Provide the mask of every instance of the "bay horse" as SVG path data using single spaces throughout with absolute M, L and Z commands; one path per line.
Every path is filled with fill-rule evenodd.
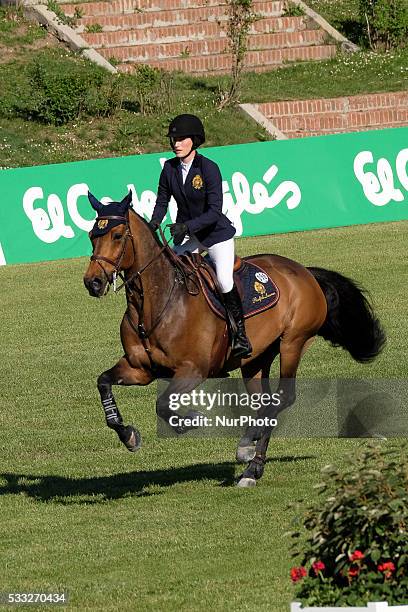
M 90 232 L 93 252 L 83 281 L 91 297 L 102 297 L 120 274 L 126 293 L 127 307 L 121 323 L 120 332 L 124 353 L 117 363 L 98 377 L 97 384 L 108 427 L 114 430 L 128 450 L 135 451 L 141 447 L 141 436 L 135 427 L 124 423 L 112 392 L 112 385 L 147 385 L 157 378 L 169 379 L 168 387 L 156 401 L 156 414 L 167 423 L 174 413 L 169 407 L 169 397 L 174 393 L 188 393 L 209 377 L 218 377 L 239 367 L 249 394 L 264 392 L 273 359 L 280 355 L 279 404 L 263 407 L 256 416 L 273 418 L 281 411 L 294 403 L 297 370 L 302 356 L 316 335 L 348 351 L 353 359 L 363 363 L 373 360 L 380 352 L 385 342 L 385 335 L 369 301 L 356 283 L 336 272 L 318 268 L 307 268 L 292 260 L 278 255 L 266 254 L 253 255 L 250 259 L 266 272 L 279 288 L 280 298 L 275 306 L 246 320 L 246 329 L 253 348 L 252 356 L 244 359 L 232 357 L 225 338 L 226 323 L 212 312 L 194 275 L 165 241 L 163 232 L 161 241 L 145 220 L 131 208 L 132 195 L 131 191 L 122 201 L 104 205 L 89 193 L 89 201 L 98 214 L 94 227 L 106 228 L 105 232 Z M 237 460 L 248 464 L 236 484 L 241 487 L 253 487 L 264 472 L 267 448 L 272 432 L 271 427 L 248 427 L 238 445 Z M 187 418 L 195 413 L 190 411 L 177 425 L 176 432 L 181 434 L 189 429 Z

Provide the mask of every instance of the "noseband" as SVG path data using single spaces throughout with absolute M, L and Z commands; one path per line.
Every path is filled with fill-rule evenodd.
M 104 273 L 109 284 L 109 277 L 104 267 L 101 262 L 105 262 L 113 266 L 114 269 L 113 274 L 113 278 L 114 290 L 116 290 L 116 278 L 119 273 L 120 276 L 120 267 L 124 256 L 128 238 L 131 238 L 131 241 L 133 249 L 133 255 L 135 255 L 133 237 L 130 230 L 128 216 L 115 216 L 98 216 L 96 221 L 100 221 L 105 220 L 109 223 L 109 220 L 121 220 L 126 226 L 126 230 L 122 242 L 122 248 L 119 255 L 115 261 L 109 258 L 99 255 L 92 254 L 90 260 L 98 263 Z

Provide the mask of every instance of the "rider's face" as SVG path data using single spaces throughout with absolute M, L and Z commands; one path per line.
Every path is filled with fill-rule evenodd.
M 193 140 L 189 137 L 184 138 L 180 137 L 173 137 L 172 140 L 173 148 L 175 155 L 179 158 L 183 158 L 188 155 L 191 151 L 193 146 Z

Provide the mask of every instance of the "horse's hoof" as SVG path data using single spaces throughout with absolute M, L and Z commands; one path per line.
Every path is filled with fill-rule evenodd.
M 125 429 L 128 436 L 124 441 L 126 448 L 131 452 L 135 452 L 140 449 L 142 445 L 142 441 L 140 432 L 132 426 L 130 425 Z
M 252 488 L 256 486 L 256 480 L 253 478 L 241 477 L 243 478 L 240 478 L 236 485 L 237 487 L 242 488 Z
M 257 447 L 255 441 L 253 444 L 244 446 L 238 446 L 236 453 L 236 461 L 239 463 L 248 463 L 252 461 L 255 456 L 256 452 L 255 448 Z

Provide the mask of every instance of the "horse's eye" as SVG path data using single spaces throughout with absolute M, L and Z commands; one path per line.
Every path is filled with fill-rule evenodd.
M 120 233 L 115 233 L 113 236 L 113 240 L 118 240 L 122 238 L 122 234 Z

